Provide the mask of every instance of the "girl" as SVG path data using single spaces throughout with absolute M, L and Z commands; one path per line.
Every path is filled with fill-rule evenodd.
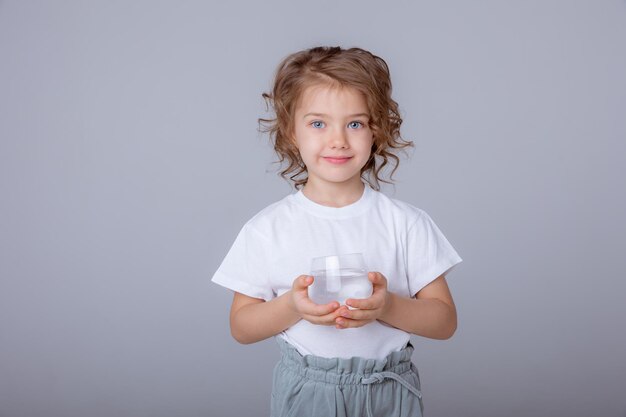
M 250 344 L 274 336 L 281 349 L 281 359 L 274 368 L 271 404 L 271 417 L 342 416 L 422 416 L 423 406 L 418 372 L 411 360 L 410 334 L 436 339 L 449 339 L 456 330 L 456 309 L 444 276 L 462 260 L 426 212 L 409 204 L 390 198 L 378 191 L 381 169 L 391 161 L 397 170 L 398 157 L 391 152 L 413 144 L 400 138 L 400 118 L 397 104 L 391 97 L 391 83 L 387 63 L 382 59 L 360 48 L 317 47 L 289 55 L 278 67 L 272 92 L 263 95 L 275 112 L 275 119 L 260 119 L 270 134 L 281 162 L 287 161 L 288 167 L 280 174 L 293 182 L 297 191 L 262 210 L 244 225 L 212 281 L 234 291 L 230 317 L 231 334 L 239 343 Z M 308 298 L 308 288 L 314 281 L 308 274 L 312 258 L 332 254 L 357 253 L 364 254 L 374 292 L 368 299 L 347 299 L 344 306 L 335 302 L 319 306 Z

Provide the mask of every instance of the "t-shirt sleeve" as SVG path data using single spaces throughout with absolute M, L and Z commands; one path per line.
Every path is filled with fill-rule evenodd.
M 456 264 L 462 262 L 461 258 L 431 218 L 425 211 L 421 210 L 417 219 L 409 228 L 407 238 L 407 249 L 406 254 L 407 268 L 410 293 L 412 297 L 424 287 L 441 275 L 448 274 Z
M 263 299 L 269 301 L 275 297 L 270 284 L 267 251 L 269 246 L 266 238 L 247 224 L 241 230 L 223 261 L 213 276 L 211 281 L 224 287 L 251 297 Z

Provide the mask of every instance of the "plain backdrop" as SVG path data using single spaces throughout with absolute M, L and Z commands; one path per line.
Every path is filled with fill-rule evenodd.
M 626 314 L 624 268 L 626 196 L 626 2 L 622 0 L 440 1 L 232 1 L 4 1 L 0 1 L 0 417 L 140 417 L 259 416 L 268 415 L 271 373 L 279 351 L 273 339 L 241 346 L 230 337 L 228 318 L 232 292 L 209 282 L 242 225 L 260 209 L 294 191 L 281 177 L 267 136 L 257 132 L 257 118 L 270 116 L 260 95 L 269 89 L 276 65 L 288 53 L 318 45 L 367 48 L 387 61 L 404 121 L 401 134 L 416 147 L 401 159 L 395 186 L 384 186 L 382 192 L 427 210 L 465 261 L 447 277 L 459 314 L 459 329 L 451 340 L 437 341 L 414 336 L 414 361 L 421 372 L 427 417 L 566 416 L 626 416 Z

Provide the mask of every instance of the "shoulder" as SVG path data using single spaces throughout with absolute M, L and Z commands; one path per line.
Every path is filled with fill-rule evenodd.
M 265 236 L 271 233 L 272 230 L 276 230 L 275 226 L 279 223 L 283 223 L 293 217 L 295 212 L 293 200 L 293 195 L 289 194 L 280 200 L 269 205 L 259 211 L 244 224 L 243 229 L 255 232 Z
M 395 219 L 400 220 L 408 227 L 409 227 L 417 222 L 421 219 L 428 216 L 424 210 L 405 201 L 390 197 L 383 193 L 377 191 L 375 192 L 376 198 L 376 202 L 379 211 L 383 212 L 391 216 Z

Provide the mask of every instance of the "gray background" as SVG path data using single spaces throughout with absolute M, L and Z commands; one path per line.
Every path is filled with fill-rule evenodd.
M 164 2 L 2 1 L 0 14 L 0 417 L 70 416 L 255 416 L 268 414 L 271 371 L 279 353 L 273 339 L 244 347 L 229 337 L 228 314 L 232 293 L 209 281 L 245 221 L 262 208 L 292 191 L 279 176 L 267 138 L 257 132 L 257 117 L 267 115 L 260 93 L 268 89 L 277 62 L 290 52 L 320 44 L 364 47 L 385 58 L 391 67 L 395 95 L 404 117 L 403 136 L 417 145 L 402 161 L 395 186 L 383 191 L 429 212 L 465 261 L 448 278 L 459 312 L 459 330 L 447 342 L 414 337 L 428 416 L 626 416 L 626 314 L 624 269 L 626 128 L 626 1 L 463 1 L 418 2 L 328 1 L 304 2 Z

